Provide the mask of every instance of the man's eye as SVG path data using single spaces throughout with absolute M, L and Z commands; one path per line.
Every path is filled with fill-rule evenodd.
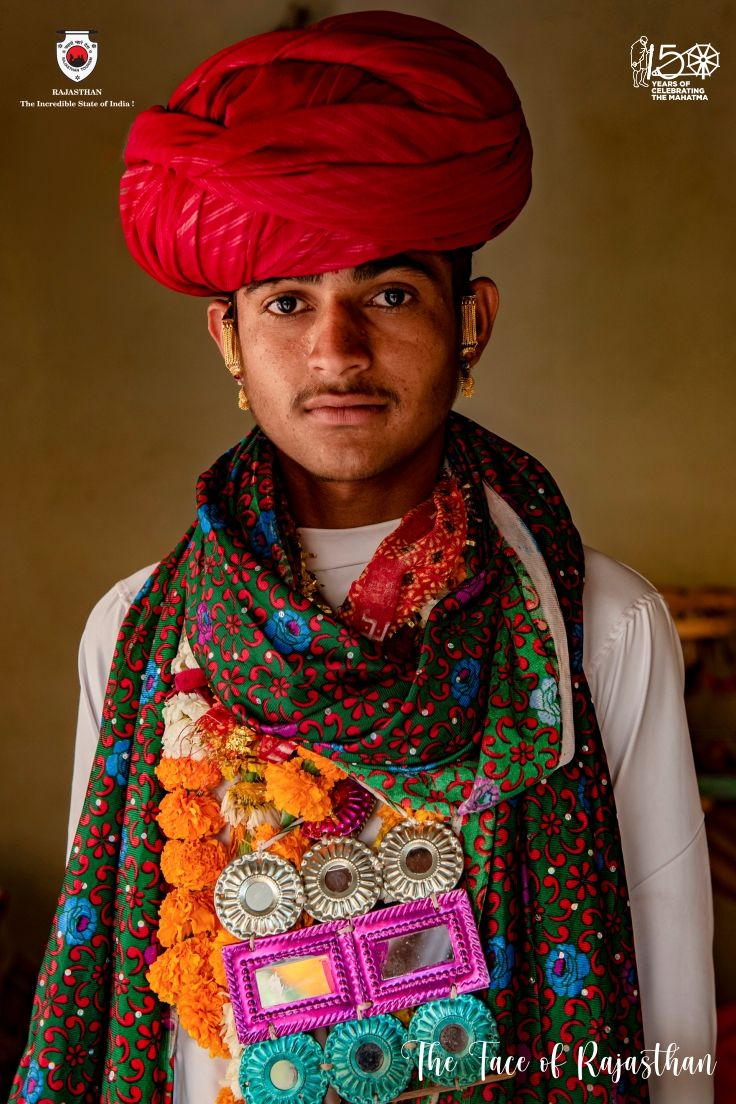
M 272 300 L 266 305 L 266 310 L 272 313 L 284 315 L 290 315 L 296 313 L 300 301 L 298 297 L 293 295 L 284 295 Z
M 380 306 L 392 308 L 399 307 L 405 304 L 410 297 L 410 293 L 401 288 L 388 288 L 374 297 L 373 302 Z

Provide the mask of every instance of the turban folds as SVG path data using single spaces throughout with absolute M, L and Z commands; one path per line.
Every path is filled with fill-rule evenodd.
M 120 197 L 123 230 L 130 250 L 142 267 L 167 287 L 197 296 L 232 290 L 255 280 L 276 276 L 306 275 L 355 265 L 409 250 L 437 251 L 476 246 L 500 233 L 522 209 L 531 187 L 531 143 L 516 91 L 499 62 L 478 44 L 437 23 L 397 13 L 365 12 L 328 18 L 302 31 L 277 31 L 247 39 L 220 52 L 200 65 L 175 91 L 167 107 L 154 106 L 137 117 L 129 134 Z

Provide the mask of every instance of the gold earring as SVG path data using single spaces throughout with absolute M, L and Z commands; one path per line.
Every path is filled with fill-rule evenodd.
M 478 344 L 477 335 L 476 310 L 476 296 L 473 294 L 461 296 L 461 355 L 464 359 L 475 353 Z
M 226 366 L 229 372 L 234 375 L 241 370 L 241 366 L 240 351 L 234 325 L 234 320 L 230 317 L 225 316 L 221 322 L 221 334 L 222 338 L 223 354 Z
M 474 394 L 474 388 L 475 382 L 472 373 L 472 367 L 468 360 L 464 359 L 461 363 L 460 376 L 461 391 L 464 397 L 468 398 L 472 398 Z
M 250 408 L 250 404 L 248 398 L 241 383 L 238 398 L 238 406 L 241 411 L 248 411 Z

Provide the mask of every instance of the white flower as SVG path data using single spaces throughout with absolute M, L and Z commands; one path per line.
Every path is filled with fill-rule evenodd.
M 242 1101 L 243 1097 L 239 1082 L 239 1075 L 240 1059 L 234 1059 L 227 1064 L 223 1086 L 230 1089 L 236 1101 Z
M 243 1097 L 239 1082 L 239 1076 L 240 1060 L 245 1047 L 238 1041 L 233 1010 L 231 1003 L 224 1003 L 222 1017 L 221 1036 L 232 1057 L 225 1070 L 225 1078 L 221 1085 L 230 1089 L 236 1101 L 242 1101 Z
M 180 692 L 170 697 L 164 706 L 162 714 L 165 728 L 162 739 L 163 752 L 166 757 L 175 758 L 190 756 L 195 759 L 203 759 L 206 752 L 194 734 L 195 722 L 210 709 L 210 705 L 201 694 Z
M 221 802 L 221 813 L 226 822 L 233 827 L 245 825 L 248 831 L 252 832 L 258 825 L 266 823 L 275 828 L 280 827 L 280 815 L 271 803 L 253 807 L 244 806 L 238 803 L 236 793 L 229 786 Z
M 253 832 L 256 828 L 262 824 L 266 824 L 274 828 L 281 828 L 281 814 L 273 804 L 269 803 L 251 809 L 246 825 L 248 831 Z
M 229 1050 L 233 1060 L 239 1061 L 244 1049 L 243 1044 L 238 1040 L 233 1009 L 232 1003 L 227 1002 L 223 1005 L 222 1014 L 221 1037 Z
M 192 650 L 185 632 L 182 632 L 179 642 L 177 653 L 172 663 L 172 672 L 176 674 L 188 669 L 195 669 L 199 666 L 193 654 Z
M 245 823 L 246 819 L 247 811 L 234 803 L 232 790 L 229 786 L 222 800 L 220 810 L 223 817 L 227 824 L 234 827 Z

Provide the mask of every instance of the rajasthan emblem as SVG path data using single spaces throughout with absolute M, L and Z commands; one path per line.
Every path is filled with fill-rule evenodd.
M 97 61 L 98 43 L 91 40 L 89 36 L 98 32 L 94 30 L 76 31 L 60 30 L 56 32 L 65 36 L 63 41 L 57 43 L 57 61 L 60 69 L 65 76 L 78 83 L 87 78 L 93 71 Z

